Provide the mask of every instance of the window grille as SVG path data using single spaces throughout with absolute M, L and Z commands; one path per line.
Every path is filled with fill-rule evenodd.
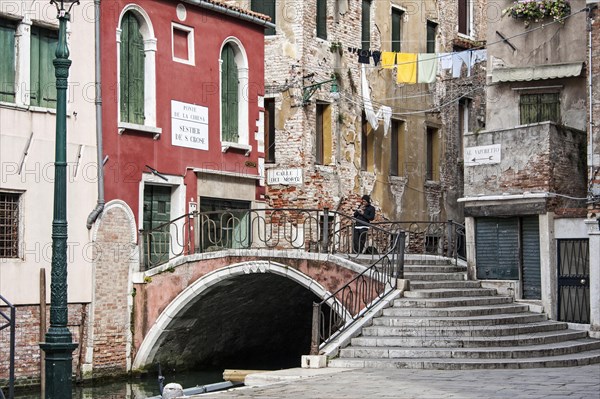
M 19 226 L 19 203 L 20 195 L 13 193 L 0 193 L 0 258 L 18 258 Z

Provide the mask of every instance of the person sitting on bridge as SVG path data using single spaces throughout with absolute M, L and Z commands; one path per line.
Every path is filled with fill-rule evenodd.
M 354 228 L 353 241 L 353 252 L 359 254 L 363 252 L 367 238 L 369 224 L 375 217 L 375 209 L 371 204 L 370 196 L 365 194 L 362 197 L 360 206 L 355 211 L 353 216 L 356 219 Z

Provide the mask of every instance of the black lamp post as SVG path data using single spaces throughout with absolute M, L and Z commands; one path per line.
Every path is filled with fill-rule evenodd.
M 78 345 L 72 341 L 72 336 L 67 327 L 68 316 L 67 297 L 67 216 L 66 175 L 67 171 L 66 154 L 66 109 L 69 68 L 71 64 L 66 38 L 67 23 L 70 19 L 70 11 L 75 4 L 79 4 L 79 0 L 51 0 L 50 4 L 55 4 L 58 12 L 59 30 L 56 57 L 53 62 L 55 69 L 57 96 L 54 192 L 54 201 L 52 231 L 51 292 L 50 317 L 50 327 L 45 336 L 45 342 L 40 344 L 41 349 L 45 352 L 46 376 L 45 399 L 70 399 L 72 395 L 72 352 Z

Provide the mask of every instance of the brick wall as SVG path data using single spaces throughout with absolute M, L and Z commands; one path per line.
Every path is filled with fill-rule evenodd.
M 40 383 L 40 359 L 42 351 L 39 346 L 40 341 L 40 309 L 38 304 L 29 306 L 16 306 L 16 328 L 15 373 L 16 385 L 34 385 Z M 88 325 L 88 304 L 68 304 L 68 327 L 72 335 L 73 342 L 80 344 L 73 353 L 73 374 L 76 378 L 81 376 L 81 366 L 86 350 L 85 345 L 81 345 L 87 338 L 86 332 Z M 5 386 L 8 382 L 9 375 L 10 343 L 10 330 L 6 328 L 0 332 L 0 381 L 0 386 Z M 46 323 L 48 329 L 50 326 L 50 307 L 47 305 Z M 10 311 L 7 307 L 0 307 L 0 311 L 8 315 Z M 6 320 L 2 319 L 2 324 Z
M 123 373 L 127 372 L 127 360 L 129 356 L 130 311 L 129 304 L 131 292 L 129 292 L 130 277 L 129 275 L 131 263 L 137 261 L 137 248 L 132 242 L 132 236 L 135 237 L 135 231 L 132 232 L 132 216 L 121 206 L 107 206 L 99 222 L 94 248 L 95 274 L 93 325 L 92 341 L 93 347 L 93 355 L 92 372 L 94 377 Z

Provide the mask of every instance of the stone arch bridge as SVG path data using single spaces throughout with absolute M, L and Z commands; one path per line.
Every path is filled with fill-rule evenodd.
M 86 345 L 84 370 L 99 376 L 141 369 L 150 369 L 158 362 L 183 368 L 201 365 L 228 368 L 289 367 L 298 365 L 300 356 L 311 350 L 311 333 L 320 343 L 343 325 L 347 325 L 378 298 L 393 288 L 394 278 L 401 278 L 405 235 L 391 225 L 370 226 L 364 237 L 364 253 L 358 256 L 353 252 L 354 218 L 326 210 L 279 209 L 259 210 L 236 210 L 189 214 L 149 230 L 138 232 L 132 212 L 123 201 L 111 201 L 93 230 L 95 281 Z M 313 303 L 322 303 L 320 307 L 318 329 L 313 329 Z

